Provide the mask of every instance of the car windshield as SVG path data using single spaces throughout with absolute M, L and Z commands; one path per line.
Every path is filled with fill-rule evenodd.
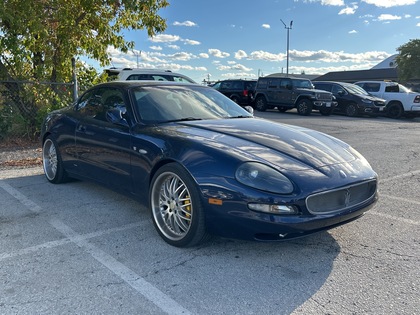
M 355 94 L 366 95 L 370 95 L 364 89 L 357 85 L 351 84 L 345 84 L 344 86 L 348 91 L 350 93 Z
M 403 93 L 410 93 L 412 92 L 411 89 L 408 88 L 400 84 L 398 84 L 399 86 L 399 91 Z
M 293 84 L 294 87 L 299 88 L 313 89 L 314 88 L 311 81 L 309 80 L 292 80 Z
M 136 110 L 140 117 L 140 120 L 147 123 L 149 122 L 156 123 L 173 121 L 194 120 L 219 119 L 230 118 L 243 118 L 254 117 L 250 113 L 217 91 L 211 88 L 196 86 L 185 86 L 177 85 L 169 86 L 167 85 L 163 86 L 145 86 L 134 88 L 133 93 Z

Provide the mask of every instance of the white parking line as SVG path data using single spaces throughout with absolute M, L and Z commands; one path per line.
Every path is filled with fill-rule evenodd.
M 139 293 L 154 304 L 164 312 L 168 314 L 181 314 L 185 315 L 192 314 L 173 299 L 155 287 L 133 271 L 118 261 L 110 255 L 88 242 L 82 235 L 78 234 L 58 219 L 51 219 L 49 222 L 53 227 L 67 237 L 67 239 L 53 242 L 49 242 L 46 248 L 71 241 L 88 253 L 99 262 L 124 281 Z M 32 212 L 39 213 L 42 208 L 33 202 L 13 187 L 3 181 L 0 181 L 0 187 L 23 204 L 26 208 Z M 41 249 L 43 245 L 39 245 L 31 249 L 21 250 L 20 253 L 26 252 L 29 253 L 36 249 Z M 0 256 L 0 260 L 11 256 Z
M 403 178 L 415 176 L 420 174 L 420 170 L 415 170 L 417 171 L 412 171 L 407 173 L 398 175 L 383 179 L 380 178 L 379 180 L 379 184 L 384 183 L 391 181 L 392 181 Z

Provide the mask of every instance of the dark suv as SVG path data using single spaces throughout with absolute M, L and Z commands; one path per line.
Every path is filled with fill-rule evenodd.
M 255 108 L 260 111 L 263 111 L 277 107 L 281 113 L 293 108 L 297 108 L 297 112 L 301 115 L 309 115 L 313 109 L 319 110 L 322 115 L 330 115 L 336 105 L 332 93 L 321 90 L 315 90 L 311 81 L 306 79 L 287 77 L 263 77 L 258 79 L 255 94 Z
M 252 106 L 254 99 L 254 93 L 256 85 L 257 80 L 243 80 L 240 79 L 236 80 L 225 80 L 216 82 L 212 87 L 231 99 L 238 104 L 243 106 L 250 105 Z
M 327 91 L 332 92 L 338 103 L 335 112 L 340 112 L 345 114 L 350 117 L 360 115 L 367 115 L 374 116 L 380 113 L 383 113 L 385 108 L 385 100 L 371 95 L 362 88 L 356 85 L 348 83 L 323 81 L 315 81 L 313 83 L 316 88 Z

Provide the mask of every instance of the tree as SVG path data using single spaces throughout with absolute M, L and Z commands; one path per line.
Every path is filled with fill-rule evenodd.
M 52 108 L 59 106 L 60 85 L 45 86 L 41 82 L 70 82 L 72 77 L 71 58 L 79 56 L 85 56 L 98 61 L 102 67 L 110 63 L 110 57 L 107 51 L 108 46 L 112 46 L 125 52 L 134 48 L 134 43 L 124 40 L 123 29 L 139 30 L 144 28 L 150 37 L 161 32 L 166 28 L 166 21 L 158 15 L 158 11 L 170 4 L 165 0 L 3 0 L 0 4 L 0 79 L 3 83 L 2 91 L 10 98 L 24 120 L 31 126 L 37 127 L 37 115 L 40 107 L 47 103 Z M 28 84 L 20 84 L 16 81 L 24 81 Z
M 414 39 L 403 45 L 398 48 L 399 54 L 396 59 L 398 67 L 399 76 L 402 82 L 412 79 L 420 79 L 420 39 Z

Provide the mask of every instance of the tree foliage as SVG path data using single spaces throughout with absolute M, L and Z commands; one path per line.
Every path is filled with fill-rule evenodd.
M 98 61 L 103 66 L 110 64 L 110 57 L 107 51 L 108 46 L 112 46 L 125 52 L 135 47 L 134 43 L 125 40 L 123 33 L 125 29 L 136 30 L 146 30 L 149 36 L 162 32 L 166 27 L 166 21 L 158 15 L 158 11 L 168 5 L 167 0 L 11 0 L 3 0 L 0 4 L 0 77 L 2 93 L 10 98 L 24 120 L 31 124 L 37 124 L 36 118 L 40 107 L 48 103 L 50 108 L 57 107 L 62 88 L 58 85 L 45 86 L 41 82 L 70 82 L 72 77 L 71 58 L 79 56 L 84 56 Z M 30 84 L 19 84 L 15 81 L 30 81 Z
M 399 55 L 396 59 L 398 67 L 399 76 L 402 81 L 406 81 L 412 79 L 420 79 L 420 39 L 414 39 L 405 44 L 401 46 L 397 49 L 399 51 Z

